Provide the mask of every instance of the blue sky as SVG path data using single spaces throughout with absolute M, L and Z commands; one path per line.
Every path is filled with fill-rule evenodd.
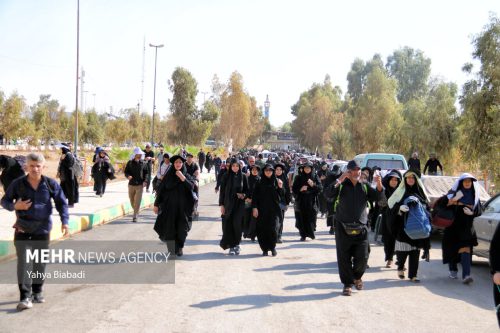
M 153 101 L 154 51 L 148 44 L 165 44 L 164 48 L 158 50 L 156 109 L 164 117 L 168 111 L 170 94 L 167 82 L 176 66 L 186 67 L 198 81 L 199 103 L 203 101 L 203 92 L 208 92 L 214 73 L 224 82 L 235 69 L 242 74 L 246 88 L 262 105 L 268 93 L 271 103 L 271 124 L 278 125 L 291 120 L 290 107 L 314 82 L 322 82 L 326 73 L 345 93 L 347 73 L 356 56 L 367 61 L 377 52 L 385 59 L 396 49 L 407 46 L 422 50 L 432 61 L 432 75 L 462 85 L 467 77 L 460 71 L 463 64 L 471 61 L 471 37 L 480 32 L 488 22 L 491 11 L 500 15 L 500 0 L 459 1 L 368 1 L 306 1 L 256 0 L 252 1 L 148 0 L 80 0 L 80 63 L 86 71 L 86 108 L 94 107 L 100 112 L 136 106 L 141 97 L 141 89 L 144 37 L 146 41 L 143 111 L 151 113 Z M 8 96 L 16 89 L 30 105 L 36 102 L 40 94 L 50 94 L 69 110 L 73 110 L 75 102 L 76 48 L 76 0 L 0 0 L 0 87 Z

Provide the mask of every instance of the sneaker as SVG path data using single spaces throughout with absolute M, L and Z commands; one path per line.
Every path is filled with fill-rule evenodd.
M 458 271 L 450 271 L 449 274 L 449 278 L 452 279 L 457 279 L 458 277 Z
M 18 303 L 18 304 L 16 308 L 18 311 L 22 311 L 27 309 L 31 309 L 33 306 L 32 302 L 30 298 L 26 298 L 22 300 Z
M 410 282 L 417 283 L 421 282 L 420 281 L 417 277 L 414 277 L 410 279 Z
M 180 257 L 183 256 L 183 250 L 184 249 L 180 248 L 176 251 L 176 256 Z
M 273 257 L 277 256 L 277 252 L 276 249 L 272 249 L 271 252 Z
M 359 280 L 354 280 L 354 284 L 356 289 L 358 290 L 362 290 L 363 288 L 363 282 L 360 278 Z
M 404 270 L 400 270 L 399 272 L 398 270 L 398 275 L 399 279 L 404 279 L 405 277 L 405 275 Z
M 43 293 L 35 293 L 33 294 L 33 298 L 32 302 L 35 303 L 45 303 L 45 299 L 42 294 Z
M 236 252 L 234 248 L 230 248 L 229 253 L 229 255 L 236 255 Z
M 262 256 L 268 256 L 268 251 L 263 251 Z
M 300 240 L 301 241 L 303 242 L 307 240 L 306 239 L 305 237 L 301 237 Z
M 392 266 L 392 260 L 388 260 L 386 263 L 385 269 L 386 268 L 391 268 Z
M 235 255 L 239 255 L 241 251 L 241 249 L 239 245 L 237 245 L 234 249 Z
M 474 281 L 472 277 L 471 276 L 467 276 L 463 279 L 462 283 L 463 281 L 463 284 L 467 284 L 467 285 L 473 282 Z
M 343 296 L 351 296 L 352 294 L 352 288 L 349 286 L 344 286 L 342 293 Z

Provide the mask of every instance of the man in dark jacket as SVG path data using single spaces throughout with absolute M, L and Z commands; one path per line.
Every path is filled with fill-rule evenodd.
M 215 171 L 215 176 L 217 180 L 217 178 L 221 168 L 222 162 L 221 158 L 215 154 L 214 153 L 214 158 L 213 163 Z
M 412 155 L 412 157 L 408 160 L 408 164 L 409 170 L 411 170 L 415 172 L 419 175 L 421 174 L 421 166 L 420 161 L 418 157 L 418 153 L 416 152 L 415 151 Z
M 206 155 L 203 151 L 203 149 L 201 148 L 198 154 L 198 161 L 200 169 L 200 173 L 202 173 L 202 170 L 205 163 Z
M 368 212 L 367 205 L 369 201 L 378 201 L 378 200 L 383 189 L 380 175 L 376 176 L 377 191 L 366 184 L 359 182 L 361 172 L 359 164 L 353 160 L 348 162 L 347 168 L 347 172 L 340 177 L 334 185 L 330 186 L 331 197 L 335 198 L 334 205 L 336 210 L 335 219 L 336 238 L 337 260 L 339 268 L 340 279 L 344 286 L 343 291 L 343 295 L 350 296 L 352 291 L 352 285 L 354 284 L 357 290 L 362 290 L 363 286 L 362 277 L 366 269 L 369 253 L 368 230 L 367 222 L 368 220 Z
M 133 159 L 127 162 L 124 173 L 126 177 L 129 181 L 128 185 L 129 195 L 130 202 L 132 206 L 134 211 L 133 215 L 132 222 L 137 222 L 137 216 L 139 212 L 142 198 L 143 189 L 149 182 L 149 177 L 150 173 L 148 164 L 143 160 L 144 156 L 144 152 L 138 147 L 135 147 L 133 154 Z
M 426 163 L 424 169 L 424 175 L 426 172 L 428 168 L 428 175 L 437 175 L 437 169 L 439 166 L 442 175 L 443 173 L 443 168 L 439 160 L 437 159 L 435 154 L 430 154 L 430 158 L 429 159 Z
M 17 306 L 18 311 L 32 308 L 32 303 L 45 303 L 42 293 L 44 278 L 40 278 L 45 271 L 45 263 L 37 262 L 37 260 L 29 260 L 26 256 L 26 250 L 30 247 L 32 251 L 36 250 L 40 251 L 49 249 L 50 235 L 52 227 L 51 215 L 52 211 L 52 204 L 51 199 L 53 199 L 62 222 L 61 231 L 65 237 L 69 232 L 68 222 L 69 218 L 66 198 L 59 184 L 54 180 L 42 175 L 45 162 L 43 155 L 38 153 L 32 153 L 27 156 L 27 166 L 28 176 L 18 178 L 12 182 L 1 201 L 1 206 L 10 211 L 16 211 L 17 220 L 14 226 L 15 231 L 14 240 L 18 261 L 17 265 L 18 273 L 18 282 L 20 294 L 20 301 Z M 32 279 L 28 274 L 31 264 L 33 265 L 32 273 L 39 278 Z

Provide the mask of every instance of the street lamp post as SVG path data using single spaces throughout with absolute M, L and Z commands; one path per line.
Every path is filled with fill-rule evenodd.
M 158 45 L 154 45 L 150 43 L 149 46 L 155 48 L 155 62 L 154 81 L 154 86 L 153 105 L 152 123 L 151 142 L 151 143 L 154 148 L 154 131 L 155 113 L 156 104 L 155 106 L 156 85 L 156 79 L 157 59 L 157 52 L 158 48 L 162 48 L 164 45 L 162 44 Z

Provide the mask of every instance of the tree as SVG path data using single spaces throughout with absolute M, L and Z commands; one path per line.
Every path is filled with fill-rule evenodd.
M 24 139 L 24 133 L 21 133 L 22 125 L 22 114 L 26 108 L 26 104 L 23 97 L 19 96 L 17 92 L 13 92 L 8 99 L 4 101 L 5 96 L 1 92 L 0 97 L 0 122 L 2 126 L 0 130 L 3 135 L 5 139 L 16 139 L 22 135 Z
M 104 133 L 102 124 L 97 113 L 93 109 L 84 113 L 86 120 L 87 125 L 81 136 L 81 140 L 85 143 L 98 144 L 104 141 Z
M 281 126 L 280 130 L 281 132 L 290 133 L 292 132 L 292 123 L 290 122 L 286 122 Z
M 198 111 L 196 105 L 196 97 L 198 93 L 197 86 L 197 82 L 189 71 L 178 66 L 172 74 L 172 82 L 169 87 L 173 94 L 173 98 L 170 102 L 170 108 L 172 115 L 171 119 L 176 125 L 173 131 L 169 132 L 169 137 L 172 141 L 177 143 L 200 144 L 207 138 L 211 129 L 208 123 L 203 121 L 202 116 L 203 111 Z
M 398 82 L 398 89 L 397 96 L 400 103 L 405 103 L 412 99 L 423 97 L 427 94 L 427 85 L 431 69 L 431 60 L 425 57 L 422 51 L 411 48 L 407 46 L 395 51 L 392 55 L 388 57 L 386 66 L 391 77 L 395 78 Z
M 251 127 L 255 125 L 251 120 L 251 101 L 249 96 L 245 93 L 243 85 L 243 77 L 237 72 L 233 72 L 225 89 L 221 96 L 221 116 L 217 134 L 224 142 L 227 146 L 231 141 L 234 148 L 240 148 L 244 147 L 251 133 Z
M 332 87 L 330 78 L 327 74 L 323 84 L 315 84 L 306 92 L 302 93 L 299 100 L 292 108 L 292 112 L 296 117 L 292 123 L 292 130 L 302 145 L 312 150 L 318 149 L 323 150 L 324 146 L 329 142 L 329 138 L 332 130 L 335 125 L 342 126 L 336 119 L 336 115 L 339 111 L 342 103 L 340 98 L 341 92 L 338 87 Z
M 39 100 L 32 108 L 33 120 L 35 123 L 36 129 L 39 133 L 41 138 L 46 142 L 49 142 L 53 139 L 61 138 L 64 131 L 60 126 L 59 118 L 61 114 L 61 110 L 65 108 L 60 108 L 58 100 L 52 99 L 50 94 L 46 94 L 44 95 L 40 95 Z M 83 117 L 83 121 L 86 122 L 86 121 Z
M 352 109 L 346 122 L 351 133 L 354 151 L 358 153 L 363 152 L 373 152 L 382 149 L 386 149 L 393 146 L 391 129 L 393 124 L 397 123 L 400 116 L 398 103 L 395 99 L 396 83 L 394 79 L 389 78 L 382 68 L 375 66 L 372 71 L 367 77 L 366 86 L 357 104 Z
M 484 170 L 491 170 L 495 179 L 500 179 L 500 172 L 498 166 L 500 162 L 499 148 L 500 144 L 500 113 L 500 21 L 496 16 L 492 16 L 482 32 L 473 38 L 472 43 L 474 47 L 473 58 L 482 63 L 475 77 L 464 84 L 460 100 L 463 110 L 460 120 L 461 148 L 465 159 L 470 162 L 476 160 Z M 473 68 L 472 64 L 466 64 L 463 69 L 470 74 Z

